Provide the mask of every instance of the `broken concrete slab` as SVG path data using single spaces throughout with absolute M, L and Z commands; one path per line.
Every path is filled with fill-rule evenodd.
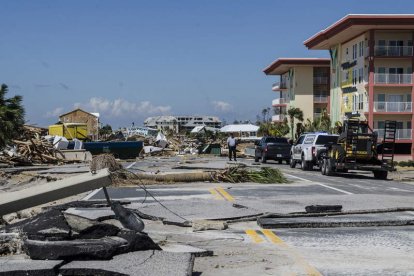
M 71 229 L 67 223 L 61 211 L 52 209 L 43 213 L 41 213 L 29 219 L 15 223 L 5 227 L 6 232 L 20 231 L 30 239 L 37 240 L 61 240 L 69 238 Z
M 257 220 L 258 225 L 264 229 L 287 228 L 317 228 L 340 227 L 357 227 L 380 226 L 393 226 L 414 225 L 414 215 L 409 212 L 390 212 L 386 213 L 379 213 L 349 214 L 339 215 L 341 214 L 330 215 L 326 213 L 325 216 L 302 216 L 298 215 L 294 217 L 283 217 L 277 218 L 275 217 L 269 218 L 264 217 Z
M 111 208 L 107 207 L 104 207 L 100 208 L 70 208 L 63 212 L 66 214 L 76 215 L 76 216 L 85 218 L 90 220 L 101 221 L 115 218 L 115 214 Z
M 172 275 L 181 276 L 187 276 L 192 275 L 194 260 L 194 255 L 187 253 L 175 253 L 160 251 L 149 250 L 147 251 L 139 251 L 115 256 L 112 260 L 106 261 L 73 261 L 61 267 L 59 271 L 61 275 L 100 275 L 104 276 L 115 275 L 154 276 L 168 276 Z
M 0 276 L 25 276 L 29 275 L 40 276 L 55 276 L 58 268 L 64 261 L 58 260 L 42 260 L 18 259 L 3 257 L 0 260 Z
M 0 256 L 2 255 L 15 254 L 20 254 L 22 250 L 23 240 L 20 234 L 18 233 L 0 233 Z
M 26 240 L 24 242 L 24 249 L 27 255 L 29 255 L 32 259 L 45 260 L 56 260 L 60 259 L 67 260 L 79 260 L 92 259 L 105 260 L 109 259 L 116 254 L 120 247 L 129 245 L 126 240 L 119 237 L 105 237 L 100 239 L 82 239 L 67 241 L 48 241 Z
M 231 220 L 246 217 L 260 215 L 260 212 L 252 208 L 239 208 L 239 206 L 235 207 L 233 203 L 226 201 L 217 201 L 212 204 L 210 199 L 188 199 L 184 205 L 181 200 L 172 200 L 163 202 L 163 204 L 166 208 L 162 207 L 159 203 L 133 203 L 125 207 L 135 209 L 141 213 L 149 217 L 155 217 L 167 223 L 180 225 L 181 224 L 191 226 L 186 224 L 188 221 L 199 220 Z
M 182 244 L 171 244 L 167 243 L 169 244 L 164 245 L 161 247 L 163 251 L 167 252 L 186 253 L 190 253 L 196 257 L 202 257 L 213 256 L 213 251 L 200 248 L 188 245 Z
M 46 203 L 55 200 L 63 198 L 106 186 L 110 185 L 112 183 L 109 171 L 106 168 L 93 175 L 89 173 L 79 175 L 50 183 L 46 183 L 18 191 L 5 193 L 0 193 L 0 216 Z
M 193 220 L 192 225 L 192 229 L 195 233 L 196 231 L 215 230 L 224 230 L 228 228 L 228 224 L 226 222 L 222 221 L 201 220 Z

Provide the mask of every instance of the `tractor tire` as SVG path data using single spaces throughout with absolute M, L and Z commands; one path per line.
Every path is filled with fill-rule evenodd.
M 322 158 L 321 165 L 321 173 L 322 175 L 326 175 L 327 165 L 327 160 L 325 157 L 323 160 Z
M 296 166 L 296 162 L 293 158 L 293 157 L 292 155 L 289 163 L 290 167 L 291 168 L 295 168 Z
M 326 174 L 327 176 L 331 176 L 334 175 L 334 169 L 332 165 L 333 161 L 333 159 L 329 158 L 330 159 L 325 159 L 326 161 Z
M 374 173 L 374 178 L 378 179 L 385 180 L 387 179 L 388 173 L 387 171 L 376 171 L 372 172 Z

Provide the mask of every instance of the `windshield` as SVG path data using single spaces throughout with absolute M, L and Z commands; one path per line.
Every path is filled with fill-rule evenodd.
M 338 139 L 338 136 L 333 136 L 321 135 L 317 138 L 316 143 L 316 145 L 324 145 L 330 143 L 336 143 Z
M 270 137 L 271 138 L 266 138 L 266 143 L 288 143 L 287 139 L 286 138 L 282 138 Z

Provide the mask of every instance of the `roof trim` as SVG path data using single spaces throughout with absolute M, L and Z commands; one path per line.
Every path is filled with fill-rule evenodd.
M 331 25 L 317 33 L 308 39 L 304 41 L 304 45 L 309 49 L 311 49 L 326 40 L 354 25 L 371 25 L 377 28 L 381 25 L 385 26 L 394 25 L 414 25 L 414 14 L 349 14 L 347 15 Z
M 79 108 L 78 108 L 76 109 L 75 109 L 69 112 L 59 115 L 59 118 L 69 114 L 77 111 L 81 111 L 85 113 L 89 114 L 95 117 L 100 118 L 94 114 L 91 113 L 83 110 Z
M 330 64 L 330 59 L 328 58 L 279 58 L 263 70 L 263 72 L 267 75 L 279 67 L 283 65 L 291 65 L 293 68 L 296 64 L 296 66 L 306 65 L 310 65 L 321 66 L 319 65 L 325 66 L 329 66 Z

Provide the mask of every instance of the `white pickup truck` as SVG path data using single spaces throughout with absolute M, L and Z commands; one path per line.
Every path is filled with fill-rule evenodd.
M 321 155 L 325 153 L 326 149 L 325 145 L 332 143 L 337 143 L 338 135 L 334 135 L 325 133 L 307 133 L 301 135 L 291 148 L 291 154 L 290 167 L 293 168 L 297 165 L 295 164 L 300 162 L 302 170 L 312 170 L 314 165 L 320 166 Z

